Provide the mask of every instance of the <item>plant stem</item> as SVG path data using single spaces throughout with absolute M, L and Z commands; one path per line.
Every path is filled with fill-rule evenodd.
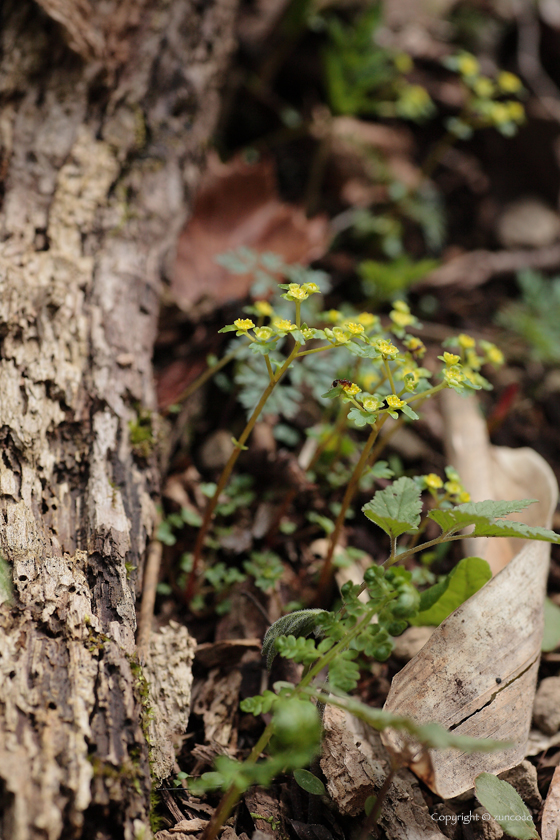
M 364 822 L 361 832 L 359 836 L 359 840 L 367 840 L 374 830 L 377 837 L 377 824 L 382 808 L 383 804 L 393 780 L 395 774 L 398 768 L 395 764 L 392 764 L 391 769 L 377 795 L 374 807 Z
M 327 555 L 322 569 L 317 592 L 317 601 L 321 602 L 330 587 L 333 570 L 333 556 L 344 522 L 346 513 L 351 502 L 362 474 L 367 464 L 369 454 L 388 415 L 384 413 L 373 427 L 364 447 L 361 456 L 354 469 L 344 495 L 339 513 L 337 517 L 331 538 Z
M 222 472 L 213 497 L 209 500 L 193 551 L 193 563 L 191 572 L 188 579 L 185 591 L 185 598 L 188 602 L 194 594 L 196 582 L 196 572 L 213 514 L 221 494 L 226 486 L 234 466 L 265 405 L 273 390 L 289 367 L 296 356 L 301 345 L 296 342 L 291 352 L 280 369 L 276 372 L 263 393 Z

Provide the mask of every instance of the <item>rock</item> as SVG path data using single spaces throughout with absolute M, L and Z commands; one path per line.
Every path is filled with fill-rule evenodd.
M 443 834 L 450 840 L 462 840 L 463 834 L 460 820 L 461 818 L 456 811 L 451 808 L 447 802 L 435 805 L 432 819 Z
M 219 429 L 209 435 L 199 450 L 198 455 L 201 469 L 210 470 L 222 470 L 234 449 L 231 433 L 223 429 Z
M 536 726 L 545 734 L 552 735 L 560 730 L 560 677 L 550 677 L 543 679 L 536 693 L 533 710 L 533 719 Z
M 560 218 L 556 212 L 538 198 L 524 197 L 506 206 L 497 223 L 496 234 L 501 244 L 506 248 L 541 248 L 553 244 L 558 238 L 560 234 Z
M 473 818 L 471 823 L 473 840 L 500 840 L 504 837 L 504 833 L 499 825 L 490 815 L 483 806 L 473 809 L 472 816 Z
M 426 643 L 431 636 L 435 628 L 423 626 L 415 627 L 411 626 L 400 636 L 395 639 L 395 647 L 393 653 L 394 656 L 401 661 L 407 662 L 415 656 Z
M 538 788 L 537 771 L 534 765 L 529 760 L 524 760 L 517 766 L 499 775 L 499 778 L 507 782 L 514 787 L 526 805 L 534 811 L 539 811 L 542 804 L 542 798 Z

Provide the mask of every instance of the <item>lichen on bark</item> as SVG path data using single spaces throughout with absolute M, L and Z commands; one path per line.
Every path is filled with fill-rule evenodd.
M 151 782 L 147 746 L 141 724 L 141 704 L 130 659 L 134 651 L 135 601 L 141 586 L 143 556 L 152 531 L 158 488 L 156 457 L 140 458 L 129 442 L 129 424 L 139 407 L 155 411 L 151 358 L 161 284 L 170 262 L 217 110 L 219 80 L 231 47 L 235 0 L 136 0 L 75 4 L 67 0 L 8 0 L 2 7 L 0 81 L 3 109 L 0 119 L 0 170 L 3 182 L 0 215 L 0 552 L 13 568 L 14 603 L 0 606 L 0 835 L 15 840 L 149 836 L 148 813 Z

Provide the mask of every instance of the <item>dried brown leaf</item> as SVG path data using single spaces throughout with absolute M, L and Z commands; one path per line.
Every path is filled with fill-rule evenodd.
M 188 312 L 199 300 L 210 299 L 217 306 L 246 296 L 252 281 L 251 275 L 233 275 L 214 261 L 218 255 L 241 246 L 249 247 L 259 252 L 273 252 L 281 256 L 285 262 L 306 264 L 322 256 L 327 249 L 329 242 L 327 218 L 321 215 L 308 220 L 303 211 L 280 200 L 276 186 L 273 162 L 268 158 L 251 165 L 238 156 L 227 163 L 221 163 L 215 153 L 208 156 L 208 167 L 197 194 L 193 214 L 179 239 L 175 268 L 171 284 L 171 294 L 180 308 Z

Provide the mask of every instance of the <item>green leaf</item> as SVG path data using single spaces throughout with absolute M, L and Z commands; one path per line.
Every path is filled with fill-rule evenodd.
M 309 794 L 318 795 L 322 795 L 326 794 L 326 789 L 323 783 L 319 778 L 309 771 L 304 769 L 296 769 L 293 774 L 296 782 L 299 786 Z
M 367 518 L 374 522 L 393 538 L 395 538 L 408 531 L 418 529 L 422 507 L 420 491 L 414 481 L 407 477 L 402 477 L 383 490 L 377 491 L 372 500 L 362 508 Z
M 546 541 L 556 543 L 560 543 L 560 536 L 551 530 L 510 520 L 503 521 L 503 517 L 520 511 L 539 500 L 530 499 L 510 501 L 486 501 L 463 504 L 449 510 L 433 510 L 427 515 L 441 527 L 444 533 L 455 532 L 471 525 L 475 526 L 469 536 L 507 536 Z
M 379 731 L 391 728 L 406 732 L 415 738 L 418 742 L 426 747 L 436 749 L 457 749 L 465 753 L 482 752 L 491 752 L 512 747 L 511 743 L 486 739 L 479 739 L 467 736 L 456 735 L 438 724 L 433 723 L 425 724 L 418 724 L 410 718 L 393 714 L 388 711 L 368 706 L 355 698 L 337 694 L 329 684 L 323 693 L 310 690 L 306 692 L 323 702 L 346 710 L 366 723 L 373 728 Z
M 555 650 L 560 643 L 560 608 L 547 597 L 544 603 L 544 631 L 542 644 L 541 648 L 543 652 L 549 652 Z
M 328 614 L 325 610 L 319 609 L 305 609 L 303 610 L 298 610 L 288 615 L 282 617 L 269 627 L 263 639 L 262 654 L 267 660 L 267 668 L 270 669 L 277 653 L 275 646 L 275 640 L 281 636 L 290 635 L 298 637 L 306 637 L 312 632 L 317 625 L 317 617 Z
M 416 420 L 419 419 L 419 415 L 407 404 L 404 404 L 401 408 L 402 413 L 412 420 Z
M 539 836 L 537 832 L 530 813 L 517 792 L 510 784 L 489 773 L 480 773 L 475 780 L 475 790 L 477 798 L 503 830 L 506 834 L 519 840 L 538 840 Z
M 482 587 L 492 576 L 488 562 L 478 557 L 468 557 L 462 559 L 446 578 L 422 593 L 420 603 L 420 613 L 415 617 L 410 619 L 409 623 L 418 626 L 437 626 L 463 603 Z

